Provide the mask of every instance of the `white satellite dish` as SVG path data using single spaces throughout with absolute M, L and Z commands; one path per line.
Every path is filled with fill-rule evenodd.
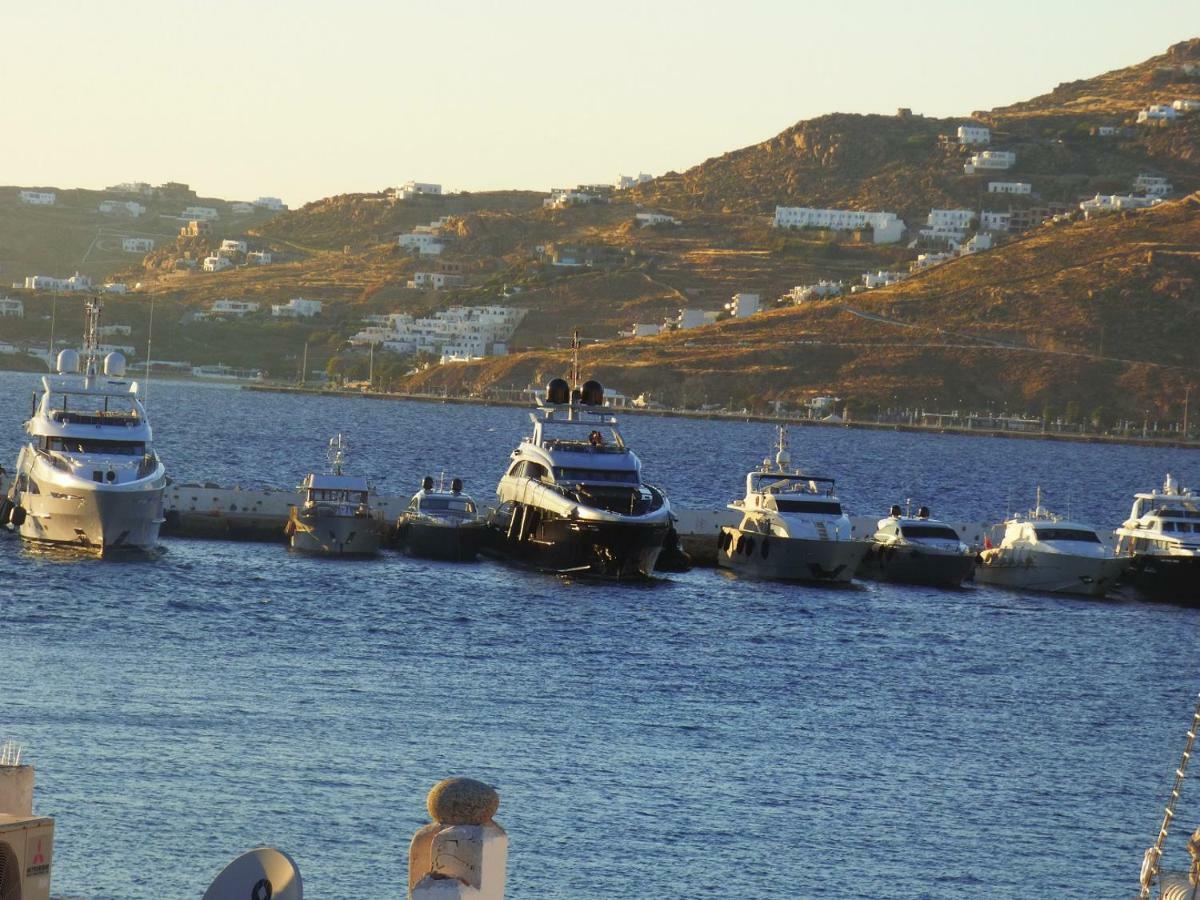
M 212 883 L 203 896 L 203 900 L 303 900 L 303 888 L 299 870 L 294 861 L 283 851 L 269 847 L 261 847 L 243 853 L 228 864 Z

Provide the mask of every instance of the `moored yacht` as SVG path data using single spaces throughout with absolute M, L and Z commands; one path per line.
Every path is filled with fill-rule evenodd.
M 761 468 L 747 473 L 745 498 L 730 503 L 728 507 L 743 514 L 739 525 L 722 527 L 718 539 L 717 561 L 720 566 L 741 573 L 763 578 L 821 582 L 847 582 L 851 580 L 868 548 L 868 543 L 852 539 L 852 525 L 835 493 L 835 479 L 806 474 L 791 469 L 784 428 L 780 426 L 775 466 L 765 459 Z
M 975 555 L 950 525 L 932 518 L 927 507 L 920 507 L 916 516 L 904 515 L 899 505 L 892 505 L 888 518 L 880 519 L 868 550 L 858 571 L 859 576 L 884 581 L 958 588 L 971 573 L 975 564 Z
M 286 529 L 292 549 L 302 553 L 333 556 L 372 556 L 378 552 L 381 540 L 382 523 L 370 507 L 370 487 L 365 477 L 348 475 L 343 472 L 347 447 L 340 434 L 331 440 L 329 446 L 330 474 L 310 473 L 300 487 L 305 496 L 300 507 L 292 507 Z
M 450 561 L 470 561 L 476 559 L 483 532 L 483 523 L 473 499 L 463 491 L 463 484 L 461 478 L 453 478 L 448 488 L 444 483 L 435 485 L 433 477 L 425 476 L 421 489 L 414 495 L 407 509 L 396 522 L 396 543 L 410 555 Z
M 1115 555 L 1111 547 L 1102 540 L 1094 528 L 1053 514 L 1043 506 L 1039 487 L 1035 509 L 1026 514 L 1014 516 L 1003 523 L 1003 534 L 997 545 L 981 551 L 975 572 L 976 582 L 1014 589 L 1079 594 L 1096 597 L 1102 596 L 1114 588 L 1128 561 Z
M 31 439 L 21 448 L 7 496 L 0 501 L 0 524 L 8 524 L 27 541 L 78 547 L 101 556 L 121 550 L 148 551 L 155 549 L 163 516 L 163 495 L 166 484 L 165 468 L 152 449 L 152 432 L 136 381 L 125 378 L 125 357 L 115 352 L 99 358 L 98 339 L 102 300 L 97 297 L 86 300 L 83 360 L 75 350 L 62 350 L 57 357 L 57 374 L 42 377 L 42 392 L 25 427 Z
M 1200 495 L 1180 485 L 1168 473 L 1161 490 L 1137 493 L 1128 519 L 1114 532 L 1117 542 L 1117 551 L 1129 564 L 1127 579 L 1142 592 L 1154 598 L 1192 605 L 1200 604 Z
M 532 433 L 520 442 L 496 488 L 498 505 L 491 513 L 484 546 L 492 553 L 542 570 L 619 579 L 651 577 L 671 524 L 670 504 L 661 490 L 643 482 L 639 457 L 623 441 L 616 419 L 604 409 L 603 387 L 593 380 L 572 391 L 565 379 L 555 378 L 547 386 L 546 401 L 531 415 Z

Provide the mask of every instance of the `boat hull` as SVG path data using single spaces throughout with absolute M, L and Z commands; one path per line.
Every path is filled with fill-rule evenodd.
M 101 556 L 124 552 L 149 552 L 156 548 L 163 519 L 164 477 L 149 482 L 131 485 L 98 485 L 94 489 L 77 483 L 59 488 L 46 480 L 40 481 L 38 494 L 26 491 L 14 496 L 14 502 L 25 510 L 25 519 L 16 529 L 22 539 L 32 542 L 76 547 Z
M 519 504 L 506 504 L 490 516 L 485 532 L 483 548 L 488 554 L 540 570 L 560 574 L 575 574 L 614 580 L 637 580 L 651 578 L 669 528 L 669 517 L 646 521 L 609 521 L 563 518 L 534 506 Z
M 1009 555 L 997 550 L 983 552 L 975 569 L 975 582 L 1009 589 L 1071 594 L 1100 597 L 1115 587 L 1129 561 L 1118 557 L 1087 557 L 1046 553 L 1027 553 L 1020 556 Z
M 926 547 L 920 548 L 909 546 L 893 547 L 876 543 L 870 545 L 858 570 L 859 577 L 888 582 L 945 587 L 959 587 L 971 574 L 975 565 L 975 555 L 953 552 L 940 552 Z
M 718 565 L 744 575 L 768 579 L 808 582 L 847 583 L 852 579 L 869 547 L 867 542 L 848 540 L 833 541 L 772 536 L 764 538 L 763 534 L 729 526 L 722 528 L 718 544 Z
M 401 549 L 409 555 L 429 559 L 458 562 L 470 562 L 476 559 L 483 539 L 484 527 L 480 522 L 455 524 L 409 520 L 401 522 L 398 528 L 397 542 Z
M 1125 574 L 1125 580 L 1149 599 L 1200 607 L 1200 557 L 1177 557 L 1137 554 L 1127 560 L 1129 567 Z
M 381 541 L 378 523 L 371 518 L 360 516 L 313 516 L 297 515 L 289 520 L 290 542 L 291 549 L 302 554 L 326 556 L 372 556 L 378 553 Z

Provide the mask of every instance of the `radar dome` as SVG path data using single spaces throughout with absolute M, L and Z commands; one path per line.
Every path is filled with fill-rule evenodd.
M 57 369 L 59 373 L 78 373 L 79 369 L 79 356 L 78 352 L 72 349 L 64 349 L 58 354 L 57 361 Z
M 558 405 L 562 405 L 568 403 L 570 398 L 570 389 L 566 380 L 561 378 L 554 378 L 547 384 L 546 393 L 546 399 L 549 404 Z
M 604 390 L 600 382 L 593 380 L 588 380 L 582 385 L 581 392 L 581 399 L 583 404 L 590 406 L 604 406 Z
M 119 352 L 113 351 L 106 355 L 104 359 L 104 371 L 106 375 L 115 376 L 119 377 L 124 375 L 126 370 L 126 361 L 124 355 Z

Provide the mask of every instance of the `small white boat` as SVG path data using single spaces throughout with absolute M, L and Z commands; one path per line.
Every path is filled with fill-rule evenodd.
M 959 587 L 972 572 L 975 564 L 975 554 L 961 539 L 953 527 L 931 517 L 928 507 L 920 507 L 916 516 L 903 515 L 899 505 L 892 505 L 888 518 L 880 519 L 868 550 L 858 571 L 860 577 L 892 582 L 949 587 Z
M 1042 504 L 1039 487 L 1035 509 L 1024 515 L 1017 515 L 1005 521 L 1003 535 L 997 546 L 984 548 L 975 569 L 975 582 L 1013 589 L 1078 594 L 1095 597 L 1103 596 L 1115 586 L 1129 561 L 1115 555 L 1113 549 L 1101 539 L 1096 530 L 1090 526 L 1067 520 L 1048 511 Z
M 786 430 L 781 426 L 774 468 L 766 459 L 760 469 L 747 474 L 745 497 L 728 505 L 743 516 L 738 526 L 722 526 L 718 539 L 717 565 L 739 573 L 760 578 L 814 582 L 850 582 L 870 544 L 852 538 L 852 525 L 835 493 L 834 479 L 789 470 L 790 460 L 786 445 Z
M 1180 485 L 1168 473 L 1161 490 L 1137 493 L 1128 519 L 1115 532 L 1117 553 L 1130 564 L 1126 577 L 1135 587 L 1150 597 L 1190 605 L 1200 604 L 1200 495 Z
M 345 475 L 343 469 L 347 448 L 340 434 L 330 441 L 331 474 L 309 474 L 301 485 L 304 495 L 303 505 L 291 508 L 286 530 L 292 550 L 307 554 L 337 556 L 371 556 L 377 554 L 381 542 L 382 522 L 370 507 L 370 487 L 365 477 Z
M 463 491 L 463 484 L 461 478 L 454 478 L 448 488 L 443 483 L 435 486 L 433 477 L 427 476 L 423 479 L 422 488 L 413 497 L 407 510 L 399 517 L 396 527 L 396 543 L 408 554 L 427 558 L 452 561 L 470 561 L 476 558 L 481 542 L 484 524 L 473 499 Z

